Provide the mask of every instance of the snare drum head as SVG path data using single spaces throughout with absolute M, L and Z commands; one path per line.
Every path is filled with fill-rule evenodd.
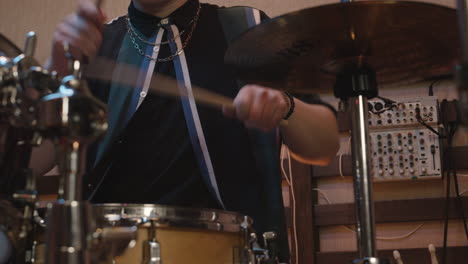
M 201 209 L 177 207 L 148 204 L 94 204 L 94 212 L 97 219 L 97 225 L 106 225 L 117 226 L 138 225 L 148 223 L 152 221 L 159 227 L 182 227 L 202 229 L 218 231 L 233 232 L 239 232 L 243 228 L 250 228 L 252 224 L 252 219 L 247 216 L 233 212 L 211 209 Z

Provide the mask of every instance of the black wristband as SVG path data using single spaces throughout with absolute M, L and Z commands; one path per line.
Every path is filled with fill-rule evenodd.
M 290 107 L 288 112 L 284 117 L 283 119 L 286 120 L 288 120 L 293 113 L 295 108 L 295 104 L 293 96 L 288 92 L 284 91 L 283 92 L 289 100 L 289 103 Z

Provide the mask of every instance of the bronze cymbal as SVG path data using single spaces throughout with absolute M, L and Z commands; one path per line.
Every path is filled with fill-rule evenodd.
M 0 56 L 3 56 L 13 58 L 23 53 L 22 52 L 13 42 L 12 42 L 2 34 L 0 32 Z
M 332 92 L 336 72 L 350 65 L 368 64 L 376 71 L 378 84 L 382 87 L 425 80 L 444 75 L 451 75 L 459 52 L 459 46 L 456 10 L 438 5 L 417 2 L 397 1 L 361 1 L 355 2 L 332 4 L 306 9 L 281 16 L 268 21 L 245 32 L 230 45 L 225 56 L 225 62 L 232 68 L 235 75 L 243 80 L 295 92 Z

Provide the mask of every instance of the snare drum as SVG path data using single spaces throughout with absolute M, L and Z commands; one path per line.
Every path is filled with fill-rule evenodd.
M 138 238 L 134 247 L 129 249 L 121 256 L 115 257 L 113 263 L 120 264 L 157 264 L 161 263 L 174 264 L 211 264 L 230 264 L 245 263 L 245 259 L 243 259 L 244 249 L 248 247 L 247 235 L 251 230 L 252 220 L 248 217 L 235 213 L 217 210 L 184 208 L 146 204 L 142 205 L 132 204 L 99 204 L 94 206 L 97 225 L 101 227 L 112 226 L 138 226 Z

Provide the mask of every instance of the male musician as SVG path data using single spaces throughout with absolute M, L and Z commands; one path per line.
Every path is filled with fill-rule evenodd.
M 281 91 L 255 85 L 239 86 L 239 82 L 233 79 L 222 62 L 229 40 L 266 15 L 251 8 L 222 8 L 192 0 L 133 0 L 128 7 L 128 15 L 117 18 L 103 27 L 106 17 L 90 0 L 82 0 L 76 12 L 65 18 L 56 28 L 49 67 L 63 75 L 67 74 L 62 44 L 68 42 L 77 58 L 88 58 L 91 64 L 96 55 L 141 68 L 140 74 L 133 90 L 120 84 L 89 80 L 89 85 L 96 96 L 108 104 L 110 129 L 105 139 L 88 153 L 92 160 L 88 164 L 96 166 L 88 176 L 86 185 L 89 198 L 94 202 L 150 203 L 224 209 L 250 215 L 255 221 L 254 227 L 258 232 L 274 231 L 278 233 L 281 246 L 280 261 L 288 262 L 287 245 L 281 191 L 278 148 L 279 138 L 288 146 L 295 158 L 313 164 L 326 164 L 336 153 L 338 146 L 337 126 L 333 111 L 316 97 L 311 95 L 310 105 Z M 176 99 L 148 92 L 148 82 L 153 74 L 170 75 L 186 85 L 182 89 L 189 89 L 191 83 L 234 99 L 234 110 L 219 111 L 200 105 L 193 105 L 190 98 Z M 288 125 L 279 126 L 282 119 L 288 119 Z M 126 74 L 116 67 L 115 74 Z

